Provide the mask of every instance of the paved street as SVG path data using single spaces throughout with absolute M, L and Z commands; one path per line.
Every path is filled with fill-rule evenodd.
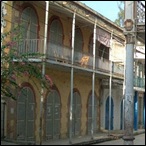
M 141 134 L 136 136 L 135 135 L 134 145 L 145 145 L 145 134 Z M 95 144 L 96 145 L 123 145 L 124 142 L 123 139 L 118 139 L 120 140 L 115 140 L 104 142 L 103 143 Z
M 106 140 L 112 139 L 112 136 L 110 139 L 107 135 L 107 133 L 99 133 L 94 137 L 97 137 L 93 139 L 95 140 L 91 140 L 91 136 L 85 135 L 87 136 L 80 137 L 76 138 L 78 137 L 72 139 L 72 144 L 79 145 L 90 145 L 97 142 L 100 142 L 100 143 L 96 144 L 94 145 L 123 145 L 123 139 L 114 140 L 108 141 Z M 141 129 L 141 130 L 139 129 L 138 131 L 134 131 L 134 134 L 136 139 L 134 141 L 134 145 L 145 145 L 145 129 Z M 41 144 L 44 145 L 72 145 L 69 143 L 69 139 L 68 138 L 66 139 L 61 139 L 50 141 L 45 141 Z M 5 141 L 1 140 L 1 145 L 24 145 L 24 143 L 19 144 L 15 144 L 15 142 L 13 142 Z M 117 133 L 121 133 L 119 132 L 114 133 L 112 134 L 117 137 L 118 139 L 118 137 L 122 137 L 122 135 Z M 102 141 L 106 141 L 105 142 L 101 143 L 101 142 Z

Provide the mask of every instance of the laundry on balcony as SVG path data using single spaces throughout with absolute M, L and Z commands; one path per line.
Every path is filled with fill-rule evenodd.
M 82 66 L 86 66 L 87 65 L 89 60 L 89 56 L 83 56 L 80 61 L 81 65 Z

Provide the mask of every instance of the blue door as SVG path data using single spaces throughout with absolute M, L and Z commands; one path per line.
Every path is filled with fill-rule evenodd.
M 145 127 L 145 92 L 144 95 L 144 100 L 143 113 L 143 119 L 144 129 Z
M 106 105 L 105 109 L 106 107 L 105 112 L 105 129 L 107 129 L 108 131 L 109 127 L 109 96 L 106 101 Z M 113 117 L 114 106 L 112 96 L 111 98 L 111 111 L 110 124 L 110 130 L 113 130 L 113 121 L 114 115 Z
M 123 110 L 123 99 L 121 102 L 121 109 L 120 122 L 120 127 L 121 131 L 123 127 L 123 117 L 124 119 L 123 115 L 124 117 Z
M 134 130 L 138 130 L 138 93 L 139 92 L 135 91 L 134 100 Z

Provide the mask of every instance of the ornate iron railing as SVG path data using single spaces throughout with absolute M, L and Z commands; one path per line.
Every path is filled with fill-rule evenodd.
M 71 64 L 72 60 L 71 59 L 72 54 L 71 56 L 72 51 L 71 48 L 66 46 L 54 44 L 55 43 L 48 43 L 48 45 L 46 51 L 46 59 L 48 60 L 52 60 L 57 62 Z M 25 39 L 16 43 L 17 53 L 20 54 L 27 54 L 40 53 L 42 54 L 44 49 L 43 44 L 44 46 L 44 40 L 42 39 Z M 96 56 L 95 61 L 95 69 L 98 70 L 105 72 L 109 72 L 109 74 L 112 69 L 112 71 L 113 74 L 124 75 L 124 66 L 120 65 L 117 63 L 113 63 L 113 67 L 111 68 L 111 61 L 107 59 Z M 75 66 L 79 66 L 83 68 L 86 68 L 93 69 L 93 55 L 89 54 L 89 53 L 74 51 L 74 58 L 73 63 Z M 36 59 L 38 58 L 34 58 L 35 56 L 35 55 L 33 56 L 29 55 L 29 58 Z
M 142 23 L 144 24 L 145 22 L 145 4 L 141 1 L 135 1 L 137 2 L 136 5 L 136 12 L 137 10 L 136 14 L 137 24 Z
M 145 87 L 145 78 L 138 77 L 134 77 L 134 87 L 146 88 Z

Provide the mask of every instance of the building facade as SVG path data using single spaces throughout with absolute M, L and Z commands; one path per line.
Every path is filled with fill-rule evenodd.
M 3 128 L 3 135 L 7 138 L 12 140 L 38 143 L 42 140 L 43 141 L 74 137 L 84 135 L 91 135 L 91 137 L 102 130 L 118 130 L 122 129 L 123 117 L 123 94 L 124 72 L 125 44 L 125 40 L 122 29 L 104 17 L 78 1 L 41 1 L 37 2 L 33 1 L 11 1 L 4 4 L 9 12 L 5 18 L 7 21 L 7 30 L 10 30 L 20 23 L 23 24 L 24 32 L 22 36 L 23 40 L 18 46 L 18 53 L 35 52 L 45 53 L 45 68 L 43 71 L 48 74 L 54 83 L 50 91 L 45 90 L 43 96 L 38 91 L 33 82 L 30 82 L 27 77 L 22 78 L 17 81 L 23 86 L 16 101 L 10 100 L 6 101 L 5 108 L 5 114 Z M 143 113 L 142 108 L 144 105 L 145 95 L 140 102 L 140 112 L 135 114 Z M 142 121 L 144 115 L 139 116 L 139 121 Z M 42 61 L 38 59 L 36 59 L 38 64 Z M 26 94 L 22 95 L 24 91 Z M 37 85 L 41 88 L 40 84 Z

